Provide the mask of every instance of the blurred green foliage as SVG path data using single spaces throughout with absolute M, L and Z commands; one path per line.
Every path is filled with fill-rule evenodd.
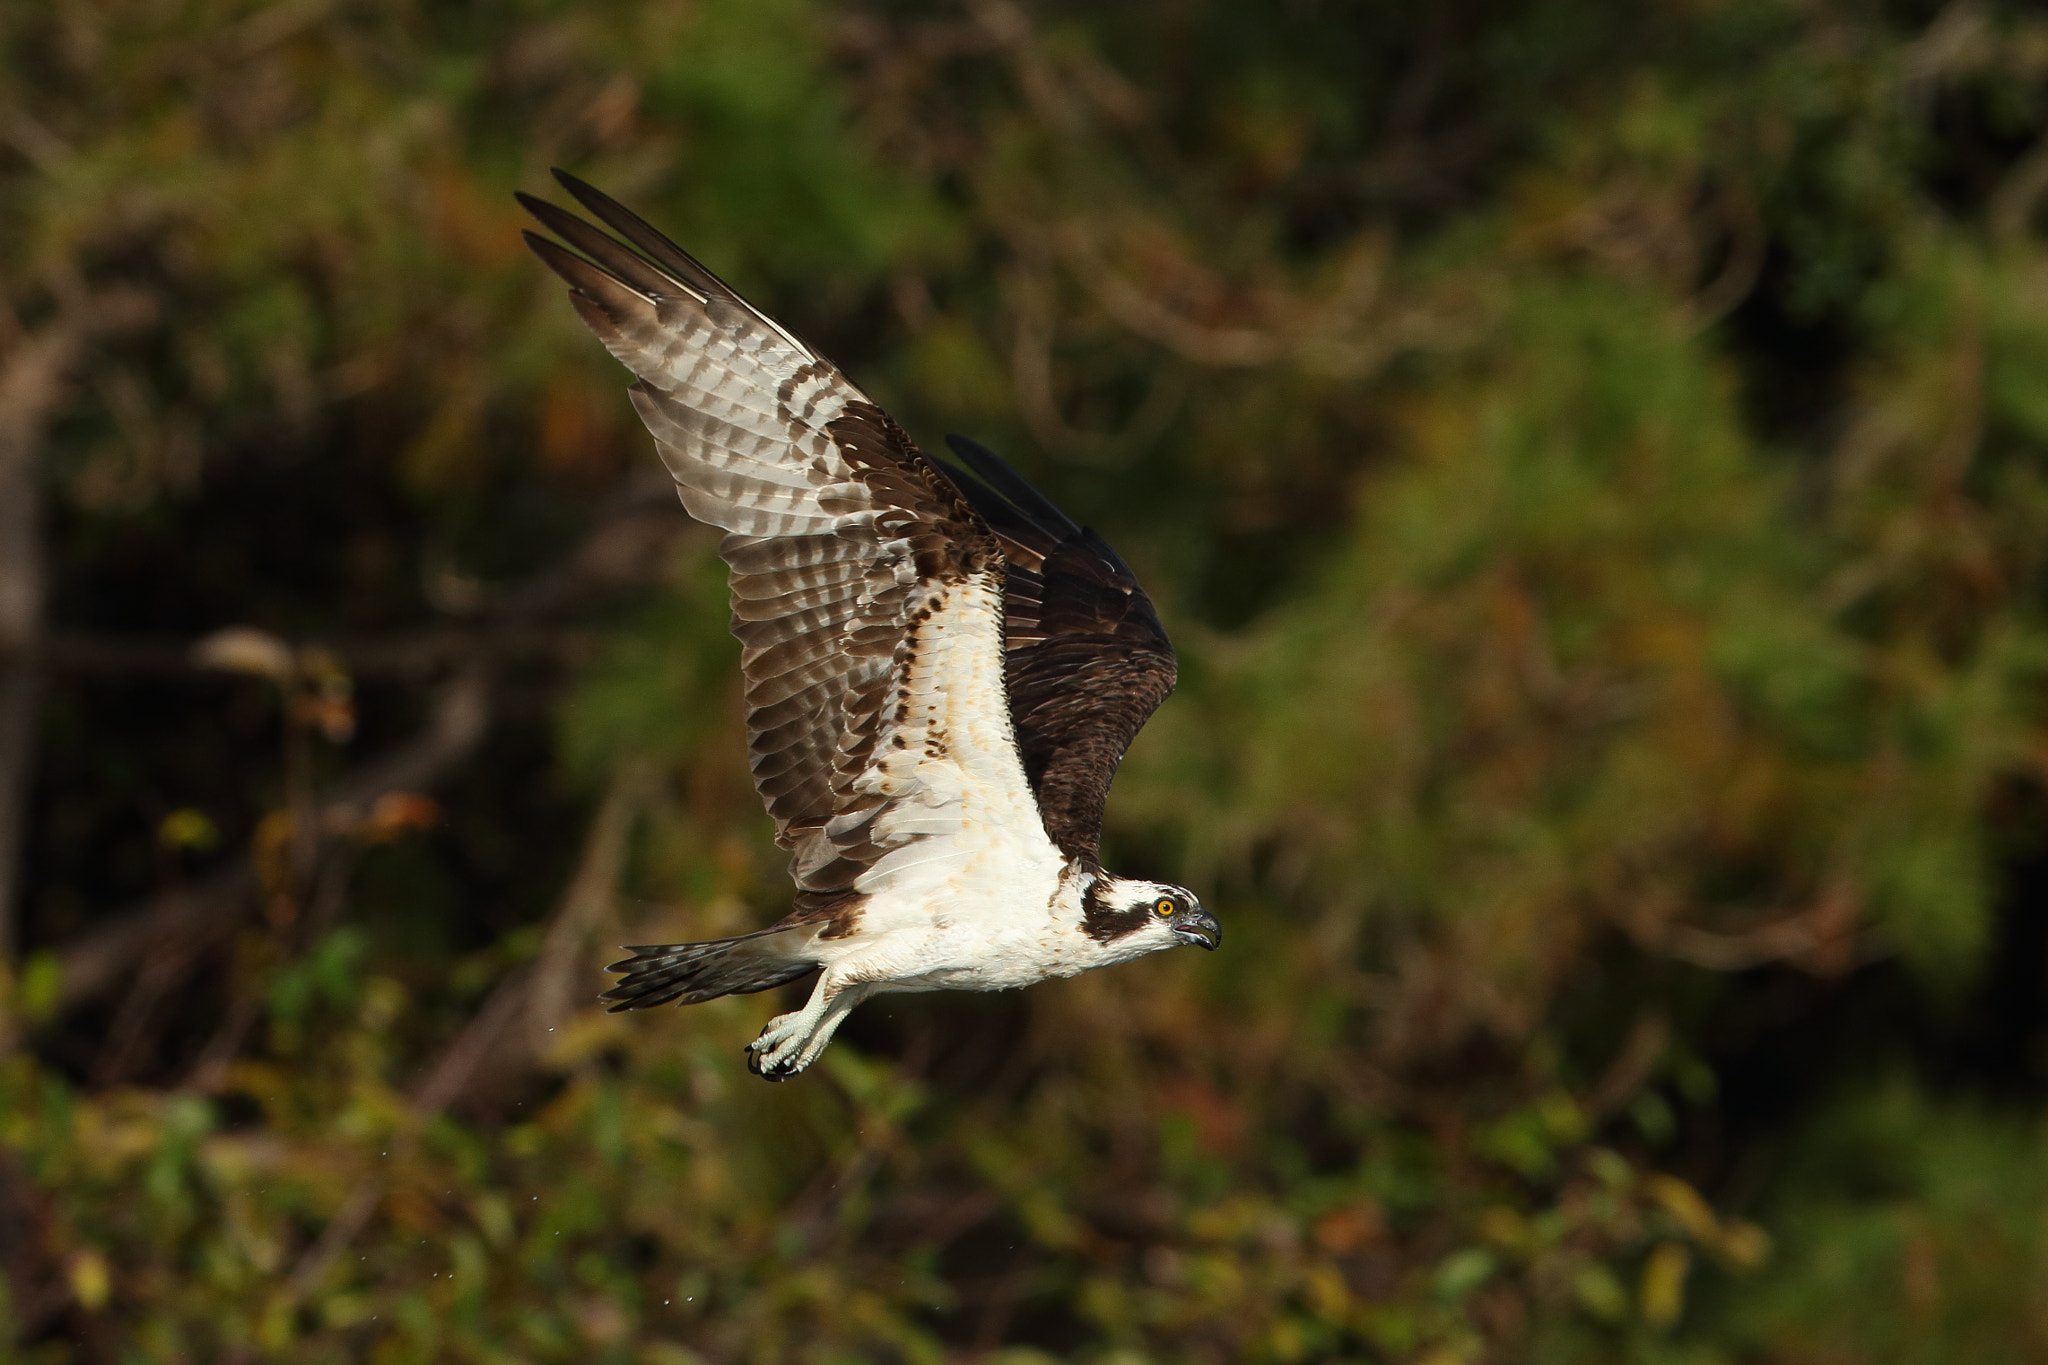
M 36 439 L 51 541 L 41 740 L 0 1081 L 0 1361 L 1339 1362 L 1839 1365 L 2048 1359 L 2048 933 L 2044 933 L 2048 535 L 2048 25 L 2023 5 L 1838 1 L 1486 6 L 926 4 L 95 0 L 0 9 L 0 420 L 39 338 L 92 333 Z M 521 246 L 513 194 L 563 164 L 625 199 L 830 353 L 926 443 L 961 429 L 1007 453 L 1138 566 L 1182 652 L 1182 687 L 1137 743 L 1111 804 L 1111 864 L 1189 881 L 1229 924 L 1229 945 L 1002 997 L 899 998 L 867 1005 L 814 1075 L 768 1088 L 740 1065 L 771 998 L 619 1018 L 592 1005 L 611 943 L 715 936 L 767 921 L 788 893 L 742 760 L 722 583 L 710 536 L 682 527 L 608 360 Z

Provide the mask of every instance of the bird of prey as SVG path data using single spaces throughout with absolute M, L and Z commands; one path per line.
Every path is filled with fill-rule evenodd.
M 962 469 L 929 457 L 835 366 L 627 209 L 560 171 L 560 184 L 613 234 L 531 195 L 519 201 L 561 241 L 525 234 L 593 332 L 637 377 L 629 393 L 693 517 L 721 529 L 743 676 L 751 768 L 797 888 L 792 912 L 762 931 L 710 942 L 633 947 L 606 999 L 614 1011 L 759 991 L 817 973 L 807 1004 L 773 1019 L 747 1050 L 753 1072 L 780 1081 L 811 1065 L 855 1004 L 877 992 L 1018 988 L 1185 944 L 1218 947 L 1221 927 L 1186 888 L 1108 874 L 1097 857 L 1106 793 L 1127 746 L 1175 683 L 1175 657 L 1152 604 L 1118 555 L 980 445 L 949 437 Z

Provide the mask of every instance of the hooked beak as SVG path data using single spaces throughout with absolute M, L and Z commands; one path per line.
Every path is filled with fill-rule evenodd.
M 1221 946 L 1221 928 L 1219 922 L 1206 911 L 1198 911 L 1173 927 L 1173 933 L 1185 942 L 1197 945 L 1212 951 Z

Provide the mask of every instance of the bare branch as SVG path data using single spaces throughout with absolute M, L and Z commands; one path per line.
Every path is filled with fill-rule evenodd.
M 528 1042 L 536 1054 L 545 1051 L 547 1034 L 570 1012 L 575 979 L 591 969 L 584 957 L 591 935 L 601 922 L 612 917 L 616 890 L 623 873 L 631 830 L 653 785 L 653 774 L 640 764 L 628 763 L 615 772 L 604 801 L 592 822 L 578 867 L 546 936 L 534 968 L 527 1019 Z
M 444 688 L 433 719 L 420 739 L 346 776 L 325 798 L 322 824 L 346 825 L 361 818 L 378 797 L 390 792 L 426 789 L 444 778 L 473 751 L 487 727 L 490 709 L 487 676 L 494 661 L 506 654 L 560 647 L 561 632 L 535 624 L 540 617 L 577 610 L 608 590 L 652 577 L 689 525 L 675 507 L 670 479 L 630 478 L 599 527 L 558 564 L 505 595 L 491 610 L 489 619 L 468 630 L 448 629 L 367 642 L 339 651 L 352 668 L 397 677 L 430 673 L 450 663 L 462 670 Z M 60 950 L 60 1003 L 68 1008 L 104 993 L 164 936 L 219 942 L 234 930 L 257 885 L 254 866 L 245 856 L 195 884 L 170 891 L 115 913 Z M 54 650 L 59 662 L 83 671 L 194 674 L 189 643 L 107 640 L 66 634 Z
M 1684 925 L 1673 926 L 1662 948 L 1667 956 L 1715 971 L 1740 971 L 1777 963 L 1796 965 L 1818 976 L 1839 976 L 1861 963 L 1873 960 L 1877 949 L 1860 941 L 1856 931 L 1864 909 L 1859 891 L 1846 876 L 1837 875 L 1824 885 L 1813 905 L 1740 933 L 1718 933 Z
M 381 636 L 337 640 L 328 645 L 353 678 L 367 682 L 424 682 L 480 654 L 500 663 L 547 663 L 573 660 L 587 653 L 591 637 L 571 627 L 514 622 L 487 622 L 472 626 L 433 627 Z M 219 674 L 194 662 L 192 642 L 184 638 L 108 635 L 90 631 L 54 630 L 45 635 L 39 658 L 46 672 L 79 678 L 200 681 Z

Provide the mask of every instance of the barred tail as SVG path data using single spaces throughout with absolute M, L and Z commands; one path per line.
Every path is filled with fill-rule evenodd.
M 771 929 L 727 939 L 698 943 L 663 945 L 627 945 L 636 956 L 611 965 L 607 970 L 624 974 L 621 980 L 598 998 L 610 1003 L 610 1012 L 657 1006 L 673 1001 L 681 1005 L 700 1003 L 720 996 L 759 992 L 801 977 L 819 966 L 815 959 L 801 953 L 809 936 L 780 929 Z

